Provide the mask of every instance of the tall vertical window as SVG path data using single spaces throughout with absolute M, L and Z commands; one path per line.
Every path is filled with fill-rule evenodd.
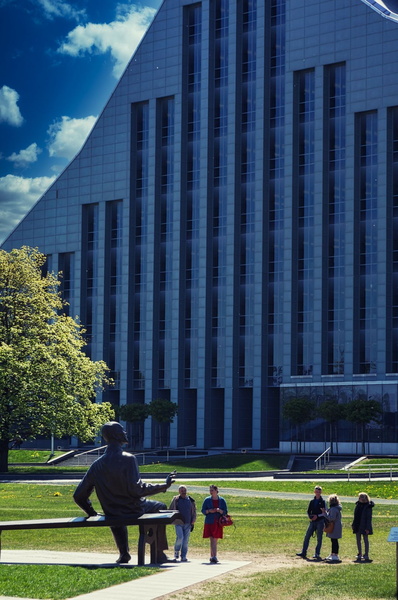
M 328 155 L 326 179 L 327 185 L 325 196 L 326 233 L 325 237 L 328 241 L 326 252 L 327 268 L 326 318 L 327 325 L 326 368 L 326 374 L 344 374 L 345 322 L 345 202 L 346 134 L 345 125 L 346 103 L 346 90 L 345 85 L 346 69 L 344 64 L 329 66 L 326 70 L 325 75 L 326 91 L 325 96 L 327 113 L 325 121 L 327 129 L 324 136 L 328 141 L 327 151 Z
M 187 212 L 186 223 L 186 292 L 185 315 L 185 386 L 193 388 L 197 387 L 197 381 L 199 314 L 199 291 L 198 287 L 199 277 L 199 250 L 200 246 L 199 231 L 200 181 L 200 140 L 201 84 L 202 12 L 200 4 L 187 7 L 186 13 L 188 29 L 187 41 L 188 69 L 187 143 L 186 208 Z
M 107 253 L 106 262 L 107 266 L 106 271 L 105 289 L 107 290 L 107 313 L 105 317 L 104 337 L 107 341 L 106 348 L 107 363 L 111 371 L 110 376 L 115 380 L 115 385 L 114 389 L 119 389 L 119 378 L 121 367 L 120 357 L 121 337 L 121 303 L 122 281 L 122 212 L 123 206 L 121 201 L 113 201 L 106 204 L 106 245 Z
M 73 312 L 73 307 L 71 307 L 74 285 L 73 276 L 74 278 L 74 253 L 69 252 L 67 253 L 60 253 L 58 257 L 58 269 L 62 274 L 60 280 L 61 283 L 60 290 L 63 300 L 68 303 L 64 307 L 64 311 L 66 315 L 71 315 Z
M 282 380 L 283 348 L 284 261 L 284 144 L 285 122 L 285 29 L 286 11 L 285 0 L 272 0 L 271 9 L 270 86 L 270 137 L 269 208 L 269 276 L 268 299 L 269 308 L 268 315 L 268 372 L 270 385 L 278 385 Z
M 313 369 L 314 299 L 314 173 L 315 159 L 314 146 L 315 124 L 315 74 L 313 69 L 296 73 L 298 118 L 297 129 L 297 142 L 298 158 L 296 191 L 298 220 L 297 225 L 297 336 L 296 354 L 293 361 L 296 375 L 312 375 Z
M 171 363 L 172 351 L 171 347 L 172 335 L 172 281 L 173 221 L 174 169 L 174 111 L 175 107 L 173 98 L 167 98 L 159 101 L 160 125 L 160 150 L 161 162 L 160 185 L 160 245 L 159 249 L 160 261 L 159 325 L 159 371 L 158 382 L 159 388 L 171 388 Z
M 215 8 L 216 13 L 215 26 L 215 45 L 214 80 L 215 84 L 214 105 L 214 148 L 213 193 L 213 271 L 212 292 L 213 296 L 212 307 L 212 346 L 211 387 L 225 387 L 226 331 L 225 316 L 226 304 L 227 226 L 228 199 L 227 194 L 227 161 L 228 157 L 227 146 L 228 116 L 228 78 L 229 60 L 228 45 L 229 23 L 229 0 L 217 0 Z
M 255 211 L 255 155 L 256 133 L 256 43 L 257 5 L 255 0 L 243 0 L 242 31 L 242 91 L 241 101 L 242 105 L 241 138 L 241 211 L 240 234 L 240 304 L 239 308 L 240 322 L 239 351 L 239 387 L 252 387 L 253 383 L 254 351 L 254 261 Z
M 99 210 L 98 204 L 87 204 L 82 207 L 83 211 L 82 254 L 82 302 L 81 304 L 82 322 L 86 330 L 85 337 L 88 343 L 84 351 L 92 358 L 92 341 L 95 334 L 95 327 L 98 320 L 98 308 L 97 304 L 98 290 L 98 262 L 99 240 L 98 222 Z
M 378 165 L 377 142 L 377 111 L 357 114 L 357 159 L 358 171 L 357 178 L 358 184 L 357 201 L 359 220 L 359 228 L 357 249 L 359 276 L 359 292 L 358 296 L 359 320 L 359 344 L 354 344 L 354 353 L 357 348 L 357 356 L 356 363 L 359 373 L 377 373 L 377 367 L 377 233 L 377 175 Z
M 389 341 L 387 349 L 387 367 L 390 373 L 398 373 L 398 107 L 394 107 L 390 112 L 391 136 L 390 167 L 390 185 L 392 200 L 391 212 L 392 218 L 392 233 L 389 246 L 391 249 L 391 257 L 388 263 L 390 271 L 390 297 L 391 311 L 387 328 L 387 338 Z
M 134 345 L 133 368 L 133 387 L 142 390 L 145 386 L 145 371 L 148 291 L 147 286 L 148 223 L 148 198 L 149 194 L 148 181 L 149 153 L 149 107 L 148 103 L 132 105 L 132 150 L 133 164 L 132 173 L 133 177 L 132 192 L 134 211 L 134 233 L 133 238 L 135 243 L 134 278 Z

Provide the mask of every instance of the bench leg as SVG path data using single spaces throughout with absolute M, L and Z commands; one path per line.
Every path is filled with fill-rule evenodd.
M 146 535 L 146 531 L 144 525 L 139 524 L 139 529 L 138 552 L 138 566 L 144 566 L 145 564 L 145 549 Z
M 138 566 L 145 566 L 145 546 L 147 542 L 150 546 L 150 558 L 151 564 L 156 564 L 158 555 L 157 548 L 157 525 L 153 525 L 145 526 L 144 524 L 140 524 L 139 527 L 138 555 Z
M 157 563 L 158 558 L 157 537 L 157 525 L 151 525 L 151 531 L 147 533 L 150 534 L 147 538 L 147 543 L 151 544 L 150 545 L 150 552 L 151 562 L 152 564 Z

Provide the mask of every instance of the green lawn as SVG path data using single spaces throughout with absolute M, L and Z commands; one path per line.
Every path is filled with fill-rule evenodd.
M 22 449 L 18 450 L 9 450 L 9 463 L 45 463 L 51 458 L 51 454 L 50 450 L 29 450 Z M 55 457 L 62 455 L 64 452 L 59 451 L 55 451 L 53 455 Z
M 395 598 L 395 544 L 387 542 L 389 530 L 398 523 L 398 506 L 377 504 L 377 498 L 398 498 L 398 484 L 386 482 L 321 482 L 317 480 L 290 482 L 282 481 L 217 481 L 222 494 L 226 499 L 237 528 L 227 528 L 219 549 L 220 558 L 229 554 L 249 560 L 251 556 L 262 556 L 265 564 L 268 557 L 288 557 L 295 561 L 295 553 L 300 549 L 307 522 L 305 514 L 314 483 L 322 483 L 325 497 L 333 492 L 352 500 L 343 502 L 344 533 L 340 554 L 343 561 L 340 565 L 309 565 L 298 569 L 283 569 L 271 572 L 262 570 L 260 565 L 257 574 L 227 582 L 214 580 L 201 586 L 201 593 L 194 598 L 228 600 L 232 598 L 258 600 L 266 598 L 284 600 L 379 600 Z M 80 513 L 72 501 L 73 485 L 13 484 L 0 484 L 0 512 L 3 520 L 72 516 Z M 116 554 L 110 530 L 96 529 L 3 532 L 2 548 L 56 550 L 109 552 L 113 558 Z M 371 555 L 374 560 L 371 564 L 356 564 L 352 562 L 356 553 L 355 539 L 350 530 L 354 505 L 358 492 L 366 490 L 376 502 L 373 518 L 375 534 L 371 537 Z M 99 569 L 84 569 L 85 587 L 89 589 L 111 585 L 111 577 L 126 577 L 123 569 L 105 570 L 103 582 L 97 580 Z M 199 513 L 198 522 L 191 536 L 190 547 L 193 554 L 208 558 L 208 541 L 202 538 L 203 517 Z M 0 565 L 0 595 L 23 595 L 18 590 L 18 584 L 22 576 L 8 577 L 9 565 Z M 33 587 L 40 579 L 48 590 L 60 573 L 58 566 L 49 569 L 45 576 L 33 565 L 28 565 L 28 578 Z M 192 482 L 196 489 L 194 495 L 199 509 L 204 498 L 208 493 L 208 482 Z M 256 490 L 281 491 L 281 498 L 262 498 L 255 494 Z M 248 496 L 238 497 L 228 493 L 228 488 L 248 489 Z M 177 485 L 158 497 L 168 504 L 175 492 Z M 60 599 L 49 591 L 47 596 L 35 594 L 24 589 L 23 596 Z M 325 538 L 323 556 L 330 552 L 330 541 Z M 131 529 L 131 546 L 136 545 L 136 531 Z M 176 594 L 175 599 L 189 599 L 183 592 Z M 303 493 L 307 495 L 305 500 L 294 496 Z M 69 592 L 71 596 L 81 592 L 74 589 Z M 169 528 L 170 542 L 173 538 L 173 529 Z M 98 500 L 94 497 L 93 502 L 98 507 Z M 288 499 L 282 494 L 290 492 Z M 127 574 L 135 569 L 126 569 Z M 310 552 L 314 545 L 311 541 Z
M 95 590 L 126 582 L 141 577 L 152 574 L 158 570 L 146 567 L 122 568 L 89 568 L 60 565 L 0 565 L 0 594 L 41 599 L 62 600 Z
M 212 472 L 223 471 L 238 472 L 247 471 L 251 472 L 256 471 L 272 471 L 286 469 L 289 459 L 289 455 L 239 454 L 221 454 L 200 458 L 176 459 L 172 457 L 169 462 L 161 462 L 161 460 L 140 466 L 140 470 L 144 473 L 148 472 L 165 473 L 175 470 L 180 473 L 187 472 L 200 472 L 207 471 Z M 72 467 L 64 467 L 61 462 L 58 466 L 53 466 L 45 467 L 33 466 L 29 467 L 21 466 L 9 468 L 10 473 L 30 473 L 43 471 L 47 473 L 68 472 L 85 472 L 88 466 Z M 20 451 L 11 451 L 9 462 L 45 462 L 49 456 L 49 453 L 38 451 Z M 18 452 L 26 453 L 26 461 L 18 459 Z
M 239 454 L 219 454 L 206 457 L 182 459 L 178 461 L 172 459 L 167 463 L 161 462 L 140 466 L 141 472 L 163 472 L 174 469 L 181 473 L 186 472 L 193 472 L 197 471 L 202 472 L 209 471 L 213 472 L 222 471 L 238 472 L 247 471 L 251 472 L 256 471 L 272 471 L 286 469 L 289 459 L 289 455 Z
M 358 464 L 361 465 L 376 465 L 380 464 L 389 465 L 393 465 L 398 466 L 398 458 L 390 458 L 386 457 L 382 458 L 375 458 L 371 457 L 373 458 L 365 459 Z

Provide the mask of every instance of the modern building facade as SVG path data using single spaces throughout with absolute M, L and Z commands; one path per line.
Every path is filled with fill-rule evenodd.
M 368 429 L 371 452 L 396 452 L 398 439 L 398 26 L 395 2 L 362 0 L 165 0 L 79 154 L 4 243 L 4 250 L 32 244 L 48 255 L 50 270 L 63 272 L 62 287 L 71 315 L 78 315 L 87 329 L 89 355 L 107 361 L 117 384 L 103 396 L 116 404 L 143 403 L 162 396 L 178 403 L 179 411 L 170 433 L 170 446 L 194 445 L 200 448 L 290 449 L 290 429 L 280 416 L 284 399 L 305 396 L 319 403 L 330 397 L 344 403 L 356 397 L 378 399 L 383 405 L 383 422 Z M 317 418 L 308 425 L 306 450 L 321 451 L 325 448 L 324 423 Z M 354 451 L 355 428 L 344 421 L 340 425 L 340 451 Z M 146 423 L 145 446 L 156 444 L 150 421 Z

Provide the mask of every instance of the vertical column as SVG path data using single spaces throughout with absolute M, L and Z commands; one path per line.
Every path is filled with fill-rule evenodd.
M 344 375 L 345 355 L 345 288 L 346 202 L 345 178 L 346 174 L 346 128 L 345 124 L 346 102 L 346 91 L 345 87 L 346 69 L 345 64 L 327 66 L 325 74 L 325 149 L 327 158 L 324 185 L 324 204 L 325 208 L 324 239 L 328 241 L 324 245 L 324 268 L 327 274 L 324 280 L 324 308 L 322 321 L 324 325 L 322 369 L 323 374 L 334 375 Z
M 354 352 L 354 366 L 357 373 L 364 374 L 377 373 L 377 301 L 378 297 L 377 236 L 378 201 L 377 196 L 378 157 L 377 138 L 377 111 L 357 114 L 357 147 L 356 176 L 357 186 L 355 195 L 357 219 L 359 224 L 356 237 L 356 271 L 359 283 L 355 304 L 356 305 L 355 318 L 356 326 L 359 337 L 359 342 Z
M 315 131 L 315 70 L 307 70 L 295 73 L 297 94 L 296 99 L 295 148 L 297 157 L 295 167 L 295 190 L 294 199 L 297 228 L 295 232 L 295 249 L 294 280 L 295 294 L 293 325 L 295 335 L 292 342 L 292 374 L 302 376 L 311 376 L 313 372 L 313 366 L 314 304 L 314 179 L 315 157 L 314 147 Z

